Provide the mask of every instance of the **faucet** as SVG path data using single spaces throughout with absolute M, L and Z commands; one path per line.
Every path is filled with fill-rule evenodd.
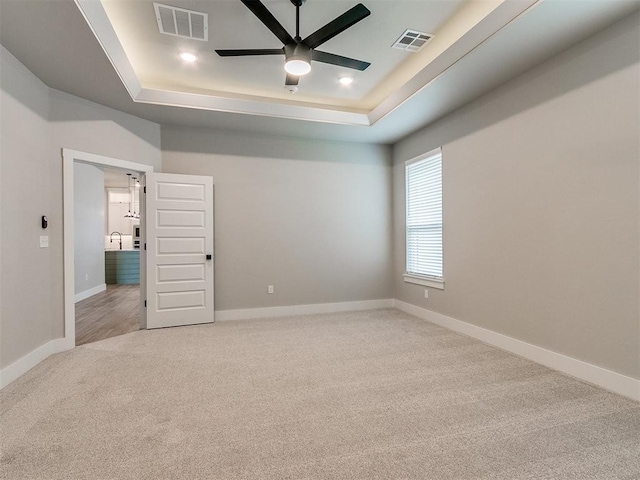
M 118 234 L 119 236 L 119 249 L 122 250 L 122 234 L 119 232 L 115 231 L 110 234 L 110 243 L 114 242 L 113 241 L 113 235 Z

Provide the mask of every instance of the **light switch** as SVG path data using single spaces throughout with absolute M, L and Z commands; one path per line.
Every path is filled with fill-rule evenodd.
M 40 248 L 48 248 L 49 246 L 49 237 L 47 236 L 40 236 Z

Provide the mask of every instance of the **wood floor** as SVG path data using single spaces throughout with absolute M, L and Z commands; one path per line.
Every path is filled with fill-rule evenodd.
M 76 328 L 76 345 L 81 345 L 139 330 L 140 285 L 107 285 L 107 290 L 75 304 Z

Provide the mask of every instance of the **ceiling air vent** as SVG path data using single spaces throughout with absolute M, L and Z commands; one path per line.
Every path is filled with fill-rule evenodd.
M 406 30 L 394 44 L 392 48 L 407 50 L 412 52 L 416 52 L 420 50 L 434 35 L 424 33 L 412 30 Z
M 208 15 L 205 13 L 193 11 L 166 5 L 154 3 L 154 7 L 157 21 L 160 33 L 176 36 L 204 41 L 208 41 Z

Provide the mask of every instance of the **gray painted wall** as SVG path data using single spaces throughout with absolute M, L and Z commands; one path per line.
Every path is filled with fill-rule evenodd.
M 162 171 L 212 176 L 215 187 L 215 294 L 216 310 L 223 310 L 391 298 L 391 179 L 390 148 L 381 146 L 303 140 L 171 127 L 162 127 Z M 267 285 L 275 285 L 275 294 L 267 295 Z
M 639 18 L 636 14 L 397 144 L 394 150 L 395 298 L 636 378 L 640 378 L 639 248 L 640 244 L 639 137 Z M 444 162 L 444 245 L 445 291 L 431 289 L 429 299 L 423 299 L 424 287 L 404 283 L 404 161 L 442 145 Z
M 52 251 L 55 246 L 57 236 L 61 235 L 60 216 L 56 216 L 51 204 L 52 178 L 53 169 L 50 148 L 50 131 L 48 127 L 49 103 L 47 87 L 4 49 L 0 47 L 0 227 L 0 368 L 56 337 L 58 329 L 54 329 L 51 308 L 55 302 L 51 285 L 55 274 L 56 265 Z M 40 235 L 49 235 L 51 247 L 47 249 L 38 248 Z M 41 214 L 50 218 L 50 228 L 42 231 L 40 223 Z M 63 321 L 60 313 L 58 320 Z
M 159 171 L 161 165 L 160 144 L 160 125 L 68 94 L 57 90 L 50 89 L 50 119 L 51 137 L 54 143 L 54 148 L 66 148 L 139 163 L 152 165 L 155 171 Z
M 104 175 L 102 170 L 92 165 L 77 163 L 74 167 L 74 243 L 75 295 L 105 284 L 104 238 L 105 208 Z
M 160 165 L 160 129 L 159 125 L 50 89 L 43 84 L 5 49 L 0 46 L 0 109 L 1 113 L 0 144 L 2 159 L 0 175 L 1 182 L 1 257 L 0 368 L 5 367 L 51 340 L 64 337 L 63 289 L 62 147 L 153 165 L 157 170 Z M 39 249 L 39 235 L 49 234 L 49 249 Z M 44 233 L 40 228 L 40 215 L 48 215 L 49 227 Z

